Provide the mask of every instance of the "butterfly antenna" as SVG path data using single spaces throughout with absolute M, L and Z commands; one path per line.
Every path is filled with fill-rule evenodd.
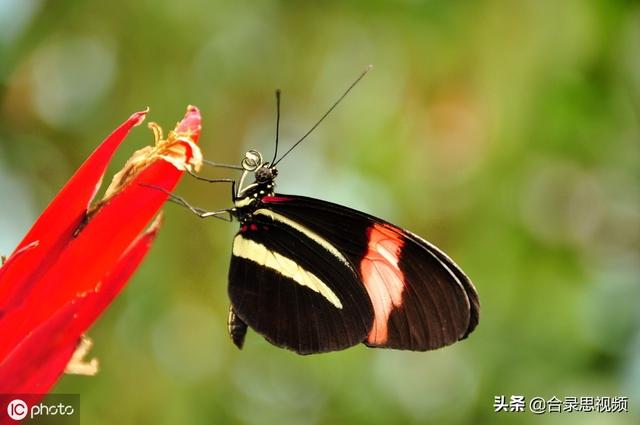
M 310 135 L 318 126 L 336 107 L 346 96 L 360 81 L 372 68 L 374 66 L 369 65 L 356 79 L 343 93 L 334 103 L 322 116 L 292 147 L 287 150 L 283 156 L 270 166 L 273 167 L 283 159 L 296 147 Z
M 275 93 L 276 99 L 276 113 L 277 111 L 276 120 L 276 127 L 275 146 L 275 150 L 274 154 L 273 159 L 270 164 L 272 164 L 276 161 L 278 149 L 279 135 L 280 113 L 280 107 L 281 93 L 280 89 L 276 89 Z

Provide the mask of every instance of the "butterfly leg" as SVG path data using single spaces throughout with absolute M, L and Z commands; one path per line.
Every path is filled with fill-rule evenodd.
M 224 209 L 213 211 L 208 211 L 201 208 L 195 207 L 191 205 L 183 198 L 177 195 L 168 192 L 169 197 L 169 201 L 175 203 L 188 209 L 195 214 L 201 218 L 207 218 L 212 217 L 220 219 L 226 221 L 231 222 L 232 220 L 230 209 Z M 227 214 L 227 217 L 220 216 L 223 214 Z
M 214 167 L 232 169 L 242 171 L 245 169 L 241 166 L 239 166 L 234 164 L 230 164 L 218 163 L 204 159 L 203 158 L 203 163 L 210 166 Z
M 235 183 L 234 179 L 225 178 L 221 178 L 213 179 L 203 177 L 196 174 L 192 171 L 187 168 L 186 171 L 189 174 L 193 177 L 201 181 L 204 181 L 210 183 L 217 183 L 221 182 L 230 183 Z
M 233 306 L 229 306 L 228 327 L 228 331 L 231 339 L 234 344 L 240 349 L 242 349 L 247 331 L 248 325 L 238 317 L 233 308 Z
M 210 183 L 216 183 L 220 182 L 231 183 L 231 191 L 232 199 L 236 199 L 236 188 L 235 190 L 236 181 L 233 179 L 224 178 L 220 179 L 211 179 L 200 176 L 187 169 L 186 171 L 193 177 L 199 180 L 204 181 Z M 237 168 L 230 165 L 224 164 L 222 166 L 226 168 Z M 210 163 L 213 164 L 215 163 Z M 216 166 L 218 165 L 213 165 Z
M 198 216 L 202 218 L 207 218 L 212 217 L 220 219 L 226 221 L 231 222 L 232 220 L 231 209 L 225 209 L 214 211 L 208 211 L 191 205 L 183 198 L 170 192 L 163 188 L 158 186 L 153 185 L 141 184 L 144 186 L 157 190 L 161 191 L 169 196 L 169 201 L 184 207 L 188 209 L 193 213 Z M 222 217 L 223 213 L 227 215 L 227 217 Z

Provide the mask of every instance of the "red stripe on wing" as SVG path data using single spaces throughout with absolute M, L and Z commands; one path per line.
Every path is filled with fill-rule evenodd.
M 404 277 L 398 265 L 400 253 L 404 245 L 404 241 L 401 235 L 383 224 L 376 223 L 367 229 L 368 243 L 368 249 L 361 262 L 360 267 L 361 275 L 374 309 L 374 318 L 373 325 L 367 337 L 367 343 L 373 345 L 384 345 L 388 339 L 388 321 L 393 309 L 401 306 L 405 284 Z
M 283 196 L 266 196 L 262 198 L 262 202 L 267 203 L 287 202 L 291 200 L 291 198 Z

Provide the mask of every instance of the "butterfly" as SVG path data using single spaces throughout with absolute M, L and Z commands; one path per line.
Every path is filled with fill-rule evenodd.
M 341 350 L 364 342 L 366 346 L 420 351 L 431 350 L 452 344 L 467 337 L 479 323 L 479 298 L 473 284 L 457 264 L 437 247 L 411 232 L 374 216 L 338 204 L 303 196 L 276 193 L 277 164 L 317 126 L 362 77 L 364 72 L 310 130 L 277 161 L 280 94 L 276 92 L 277 103 L 276 152 L 271 162 L 265 162 L 261 154 L 254 150 L 247 152 L 240 166 L 211 164 L 243 171 L 238 185 L 234 179 L 209 179 L 189 173 L 202 180 L 232 182 L 233 208 L 211 212 L 192 207 L 174 194 L 172 200 L 186 206 L 202 217 L 217 217 L 226 212 L 229 221 L 236 220 L 241 225 L 233 240 L 228 279 L 229 311 L 228 328 L 231 339 L 238 348 L 242 348 L 249 327 L 274 345 L 303 355 Z M 248 176 L 253 176 L 253 182 L 245 183 Z

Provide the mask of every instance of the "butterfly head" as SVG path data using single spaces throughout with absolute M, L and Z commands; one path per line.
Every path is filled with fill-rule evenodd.
M 251 150 L 246 153 L 241 165 L 246 172 L 254 172 L 255 182 L 260 185 L 270 183 L 275 179 L 278 174 L 278 170 L 268 162 L 264 162 L 262 155 L 257 151 Z
M 244 172 L 240 180 L 236 195 L 238 198 L 249 199 L 255 198 L 260 199 L 265 196 L 269 196 L 273 195 L 275 186 L 275 179 L 278 174 L 278 170 L 271 163 L 263 161 L 263 157 L 258 151 L 250 150 L 245 155 L 241 163 L 242 168 Z M 252 173 L 255 179 L 252 184 L 245 184 L 245 178 Z
M 256 183 L 260 184 L 272 182 L 278 174 L 278 170 L 274 167 L 274 168 L 269 167 L 269 164 L 267 163 L 256 170 L 254 174 L 255 176 Z

